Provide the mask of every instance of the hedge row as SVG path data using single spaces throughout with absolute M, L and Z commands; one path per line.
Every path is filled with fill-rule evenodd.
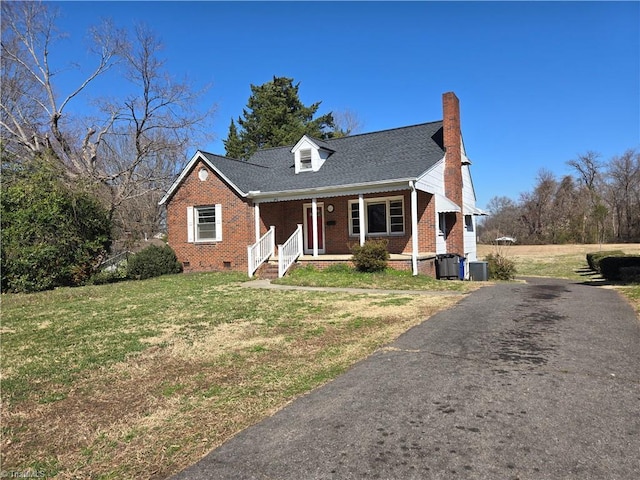
M 640 255 L 626 255 L 620 251 L 614 251 L 612 252 L 599 252 L 587 254 L 587 261 L 591 269 L 600 273 L 604 278 L 608 280 L 630 282 L 640 282 Z
M 623 256 L 626 254 L 620 250 L 612 250 L 610 251 L 603 251 L 588 253 L 586 255 L 587 262 L 591 270 L 595 271 L 600 273 L 600 268 L 599 263 L 602 258 L 609 256 Z

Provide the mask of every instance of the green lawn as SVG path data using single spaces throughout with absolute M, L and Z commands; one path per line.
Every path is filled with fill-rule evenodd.
M 145 281 L 61 289 L 29 295 L 2 295 L 1 419 L 3 471 L 42 472 L 49 478 L 165 478 L 187 466 L 237 432 L 278 410 L 293 398 L 325 382 L 439 310 L 449 307 L 465 295 L 350 294 L 341 292 L 257 289 L 245 288 L 246 275 L 229 273 L 171 275 Z M 365 274 L 339 267 L 322 272 L 309 268 L 297 269 L 280 282 L 285 284 L 399 290 L 435 290 L 465 293 L 489 282 L 441 281 L 391 270 L 378 274 Z M 583 252 L 515 257 L 519 274 L 557 276 L 584 281 L 598 281 L 587 271 Z M 619 286 L 621 292 L 640 309 L 640 286 Z
M 380 295 L 250 289 L 242 286 L 246 275 L 214 273 L 174 275 L 142 281 L 62 289 L 34 294 L 2 295 L 2 471 L 44 472 L 48 478 L 164 478 L 192 463 L 233 434 L 277 410 L 293 398 L 329 380 L 435 312 L 456 303 L 463 296 Z M 407 278 L 399 282 L 406 288 Z
M 450 280 L 437 280 L 431 277 L 424 275 L 413 276 L 411 272 L 389 269 L 382 272 L 374 273 L 360 272 L 344 264 L 340 264 L 323 270 L 319 270 L 312 266 L 299 267 L 292 270 L 284 277 L 272 282 L 277 284 L 322 287 L 340 287 L 363 288 L 390 290 L 421 290 L 467 292 L 477 288 L 480 284 Z

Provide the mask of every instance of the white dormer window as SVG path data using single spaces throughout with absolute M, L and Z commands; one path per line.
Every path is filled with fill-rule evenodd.
M 290 152 L 294 154 L 295 164 L 295 173 L 310 172 L 317 172 L 322 166 L 327 159 L 334 151 L 322 142 L 304 135 L 292 149 Z
M 311 170 L 312 168 L 312 150 L 310 149 L 302 149 L 304 150 L 300 150 L 300 168 L 299 166 L 300 171 Z

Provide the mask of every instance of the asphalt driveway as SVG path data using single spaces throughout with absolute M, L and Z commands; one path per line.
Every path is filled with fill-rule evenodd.
M 437 314 L 326 385 L 294 401 L 271 418 L 243 431 L 174 479 L 425 479 L 577 479 L 636 480 L 640 477 L 640 324 L 632 309 L 612 290 L 551 279 L 527 279 L 527 284 L 502 284 L 477 290 L 451 309 Z

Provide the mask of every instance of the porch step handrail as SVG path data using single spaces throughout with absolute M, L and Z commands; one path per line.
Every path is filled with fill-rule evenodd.
M 278 277 L 282 278 L 288 269 L 303 253 L 303 238 L 302 225 L 298 223 L 297 228 L 294 232 L 284 244 L 278 246 Z
M 263 263 L 275 253 L 275 227 L 271 226 L 270 228 L 255 244 L 248 246 L 248 271 L 249 277 L 252 277 L 255 272 L 260 266 Z

